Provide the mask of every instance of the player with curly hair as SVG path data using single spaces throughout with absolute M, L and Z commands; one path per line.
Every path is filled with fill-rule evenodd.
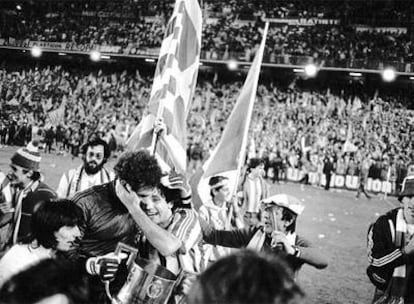
M 134 193 L 141 202 L 149 198 L 160 183 L 162 172 L 155 158 L 146 151 L 142 151 L 128 152 L 123 154 L 114 168 L 116 176 L 114 181 L 93 187 L 75 195 L 73 200 L 82 210 L 83 220 L 80 226 L 82 234 L 77 248 L 69 253 L 69 257 L 85 264 L 88 272 L 97 276 L 92 279 L 91 288 L 92 301 L 101 303 L 105 298 L 103 287 L 101 280 L 104 269 L 97 261 L 102 261 L 102 257 L 114 252 L 119 242 L 132 246 L 136 246 L 136 239 L 143 225 L 138 223 L 122 201 L 120 196 L 119 189 L 124 189 L 128 184 L 128 189 Z M 116 281 L 111 286 L 117 287 Z M 155 236 L 162 239 L 162 235 Z M 122 283 L 120 279 L 119 288 Z

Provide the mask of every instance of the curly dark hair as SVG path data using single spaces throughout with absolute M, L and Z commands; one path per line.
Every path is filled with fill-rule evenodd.
M 80 303 L 90 303 L 90 290 L 88 278 L 81 269 L 77 265 L 70 261 L 65 259 L 46 259 L 26 269 L 9 279 L 0 289 L 0 295 L 1 303 L 6 304 L 10 304 L 25 303 L 29 304 L 36 303 L 44 299 L 54 295 L 59 294 L 66 297 L 69 303 L 73 304 Z
M 194 284 L 188 296 L 188 304 L 216 303 L 243 304 L 258 303 L 268 304 L 277 303 L 290 303 L 295 299 L 300 299 L 304 297 L 304 293 L 294 280 L 293 273 L 284 260 L 268 254 L 243 249 L 231 255 L 224 257 L 206 269 L 198 278 Z
M 126 152 L 122 155 L 117 163 L 114 168 L 114 170 L 118 178 L 130 185 L 133 191 L 137 191 L 143 188 L 152 188 L 158 186 L 160 183 L 162 172 L 155 157 L 151 155 L 145 150 L 139 150 L 141 151 L 130 152 Z

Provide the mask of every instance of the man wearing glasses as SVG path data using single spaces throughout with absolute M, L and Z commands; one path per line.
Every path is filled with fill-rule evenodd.
M 8 187 L 9 195 L 4 194 L 0 199 L 0 253 L 6 247 L 15 243 L 27 240 L 31 231 L 30 226 L 31 218 L 36 206 L 39 202 L 56 198 L 56 194 L 51 188 L 41 181 L 40 166 L 41 159 L 36 142 L 31 142 L 25 147 L 18 149 L 11 158 L 10 170 L 7 176 L 9 183 Z
M 114 179 L 114 173 L 103 166 L 105 164 L 110 155 L 109 145 L 103 140 L 99 138 L 93 138 L 84 145 L 82 149 L 83 159 L 83 163 L 80 167 L 70 170 L 62 176 L 57 191 L 58 196 L 64 198 L 72 197 L 76 193 L 90 188 L 93 186 L 104 184 Z

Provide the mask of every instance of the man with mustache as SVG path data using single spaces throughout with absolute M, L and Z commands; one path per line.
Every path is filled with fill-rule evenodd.
M 104 167 L 104 166 L 110 155 L 109 145 L 102 139 L 95 137 L 87 142 L 82 148 L 83 160 L 83 165 L 75 169 L 70 170 L 62 176 L 57 191 L 58 196 L 64 198 L 71 197 L 78 192 L 85 190 L 94 186 L 106 183 L 114 179 L 114 173 Z
M 8 246 L 23 241 L 27 240 L 31 232 L 30 224 L 32 215 L 36 206 L 40 202 L 56 198 L 56 193 L 47 185 L 41 181 L 40 166 L 41 158 L 37 146 L 37 142 L 31 142 L 25 147 L 18 149 L 11 158 L 10 170 L 7 176 L 2 183 L 0 201 L 0 253 Z

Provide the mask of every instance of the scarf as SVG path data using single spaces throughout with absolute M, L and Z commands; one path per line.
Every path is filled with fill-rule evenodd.
M 265 242 L 266 234 L 263 230 L 264 229 L 260 229 L 255 232 L 255 233 L 250 241 L 246 247 L 248 249 L 259 251 L 263 248 L 264 242 Z M 294 246 L 296 242 L 296 233 L 288 233 L 286 236 L 287 240 L 290 245 Z M 271 245 L 273 247 L 274 247 L 278 244 L 274 244 L 272 240 Z
M 412 266 L 404 264 L 395 268 L 387 290 L 389 294 L 387 303 L 392 304 L 404 304 L 404 297 L 407 286 L 407 282 L 406 277 L 411 271 Z M 407 225 L 403 213 L 403 209 L 399 209 L 397 214 L 395 231 L 391 231 L 394 239 L 394 244 L 402 250 L 404 250 L 406 242 Z
M 13 229 L 12 240 L 13 244 L 17 244 L 18 235 L 20 227 L 20 223 L 22 214 L 22 204 L 23 200 L 28 194 L 29 193 L 35 190 L 38 186 L 40 182 L 38 181 L 32 181 L 23 189 L 17 194 L 17 201 L 14 214 L 12 227 Z
M 70 179 L 69 184 L 70 185 L 68 188 L 67 197 L 70 197 L 76 193 L 80 191 L 82 175 L 84 170 L 84 166 L 82 165 L 76 169 L 73 175 Z M 109 174 L 105 168 L 103 168 L 99 171 L 100 175 L 100 184 L 102 184 L 110 181 L 111 179 L 110 175 Z
M 262 248 L 264 243 L 266 234 L 265 233 L 263 230 L 264 229 L 260 229 L 258 230 L 257 230 L 250 241 L 246 247 L 248 249 L 257 251 L 261 251 Z

